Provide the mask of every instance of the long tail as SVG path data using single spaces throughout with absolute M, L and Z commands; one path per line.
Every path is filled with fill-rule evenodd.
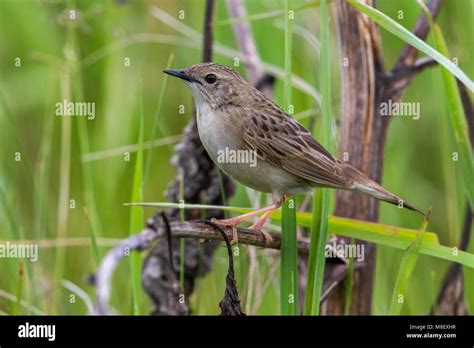
M 353 185 L 350 190 L 358 191 L 367 194 L 375 198 L 395 205 L 402 206 L 407 209 L 414 211 L 426 216 L 426 213 L 425 213 L 394 194 L 385 189 L 379 184 L 371 180 L 363 174 L 351 166 L 347 165 L 344 171 L 353 179 Z

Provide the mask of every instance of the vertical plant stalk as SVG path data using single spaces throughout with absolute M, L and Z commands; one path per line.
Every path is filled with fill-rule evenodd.
M 91 233 L 92 255 L 97 266 L 99 265 L 101 256 L 97 243 L 97 238 L 102 231 L 102 225 L 98 213 L 94 194 L 93 175 L 91 163 L 83 161 L 81 161 L 82 170 L 83 188 L 84 199 L 85 203 L 84 212 L 91 224 L 90 235 Z M 77 102 L 85 102 L 80 63 L 78 59 L 80 52 L 75 25 L 69 25 L 67 38 L 69 48 L 64 51 L 69 52 L 66 56 L 66 69 L 70 75 L 70 80 L 75 82 L 71 84 L 72 94 Z M 77 127 L 81 156 L 90 152 L 89 143 L 89 139 L 87 127 L 85 120 L 79 120 Z M 74 1 L 70 0 L 68 4 L 69 9 L 73 9 Z
M 23 290 L 24 274 L 24 266 L 23 261 L 20 260 L 19 265 L 18 277 L 18 281 L 16 295 L 16 301 L 13 308 L 12 315 L 17 316 L 15 315 L 20 315 L 20 310 L 22 299 Z
M 179 277 L 179 281 L 181 289 L 184 289 L 184 280 L 185 266 L 184 262 L 185 258 L 185 241 L 184 239 L 180 239 L 180 258 Z M 179 173 L 179 190 L 180 202 L 184 202 L 184 175 L 181 173 Z M 180 209 L 180 214 L 179 218 L 182 223 L 185 219 L 185 214 L 184 209 Z M 172 257 L 170 254 L 170 259 L 172 259 Z
M 213 44 L 213 30 L 214 22 L 215 4 L 215 0 L 207 0 L 206 3 L 205 13 L 204 30 L 203 51 L 203 55 L 202 62 L 212 62 L 213 50 L 212 46 Z
M 468 200 L 465 215 L 464 225 L 461 235 L 461 242 L 458 250 L 466 250 L 469 244 L 472 216 L 473 189 L 472 180 L 474 176 L 473 172 L 472 141 L 474 133 L 472 125 L 472 104 L 469 98 L 462 98 L 462 92 L 467 93 L 464 85 L 456 82 L 455 77 L 443 67 L 440 67 L 442 80 L 448 103 L 448 121 L 443 120 L 443 124 L 451 123 L 451 127 L 454 131 L 454 137 L 449 133 L 446 127 L 441 125 L 441 137 L 446 149 L 450 139 L 454 142 L 460 154 L 459 164 L 464 181 Z M 464 270 L 466 289 L 463 289 L 463 268 L 457 264 L 452 264 L 445 277 L 436 304 L 435 310 L 438 314 L 467 315 L 467 305 L 463 295 L 468 301 L 470 294 L 468 276 L 472 275 L 472 271 L 466 267 Z M 418 0 L 419 5 L 425 14 L 431 30 L 435 48 L 445 56 L 450 56 L 444 37 L 440 28 L 424 3 Z M 457 193 L 456 186 L 451 179 L 458 168 L 451 159 L 443 161 L 444 176 L 446 185 L 453 195 Z M 448 204 L 451 211 L 449 216 L 452 220 L 456 214 L 456 206 Z M 455 223 L 450 223 L 451 229 Z M 453 231 L 457 230 L 457 225 Z
M 408 291 L 409 281 L 415 267 L 418 257 L 424 234 L 427 226 L 429 217 L 426 216 L 420 229 L 420 232 L 415 242 L 409 246 L 404 255 L 400 264 L 393 292 L 389 313 L 391 315 L 400 315 L 402 309 L 405 302 L 407 291 Z
M 341 63 L 342 93 L 340 157 L 375 181 L 380 182 L 383 165 L 383 154 L 390 117 L 381 117 L 380 112 L 380 105 L 389 101 L 398 102 L 405 89 L 417 73 L 433 64 L 421 63 L 418 58 L 418 50 L 407 44 L 402 50 L 391 71 L 385 73 L 383 61 L 380 35 L 377 25 L 345 1 L 333 2 L 338 23 Z M 365 266 L 356 270 L 354 274 L 351 307 L 351 314 L 371 315 L 372 294 L 375 265 L 375 247 L 372 243 L 356 242 L 365 245 Z M 364 195 L 352 192 L 338 191 L 334 215 L 370 221 L 378 221 L 379 202 Z M 343 314 L 344 302 L 343 287 L 338 287 L 329 298 L 325 311 L 332 314 Z M 412 32 L 421 39 L 425 39 L 429 31 L 429 27 L 424 15 L 421 14 Z M 433 16 L 438 14 L 441 0 L 431 0 L 426 4 Z M 366 5 L 373 6 L 374 0 L 360 0 Z
M 444 277 L 435 305 L 431 314 L 442 315 L 465 315 L 474 313 L 474 270 L 468 267 L 464 267 L 454 262 L 449 268 Z M 474 250 L 468 250 L 470 241 L 470 248 L 473 249 L 474 243 L 473 244 L 474 228 L 472 223 L 473 217 L 473 213 L 469 205 L 465 208 L 465 216 L 464 225 L 462 229 L 460 245 L 458 249 L 467 251 L 473 253 Z
M 295 196 L 291 196 L 283 205 L 281 258 L 281 313 L 284 315 L 294 315 L 298 314 L 298 281 L 297 258 L 297 246 Z M 292 21 L 290 17 L 291 1 L 285 0 L 285 61 L 284 98 L 284 107 L 287 112 L 291 104 L 291 63 L 292 31 L 291 27 Z
M 376 74 L 382 70 L 380 46 L 380 34 L 375 24 L 367 20 L 346 2 L 339 2 L 334 5 L 339 28 L 341 61 L 348 60 L 348 65 L 341 64 L 342 92 L 340 158 L 348 158 L 349 163 L 376 181 L 380 182 L 383 159 L 383 150 L 386 128 L 383 124 L 386 118 L 376 116 L 374 110 L 376 106 Z M 375 261 L 375 248 L 372 244 L 364 243 L 366 252 L 366 266 L 363 272 L 354 272 L 352 306 L 351 313 L 370 315 Z M 337 194 L 335 215 L 373 221 L 378 221 L 378 205 L 377 201 L 360 194 L 339 191 Z M 343 314 L 345 298 L 343 290 L 339 289 L 329 299 L 327 306 L 327 312 L 333 314 Z M 372 0 L 364 1 L 372 5 Z
M 68 221 L 69 209 L 70 175 L 71 159 L 71 143 L 72 121 L 71 117 L 61 117 L 61 141 L 60 139 L 61 149 L 59 163 L 59 189 L 58 200 L 57 223 L 57 239 L 65 238 Z M 71 66 L 72 62 L 75 58 L 74 45 L 74 28 L 68 23 L 67 28 L 65 45 L 64 49 L 66 61 L 63 67 L 64 71 L 60 78 L 60 92 L 62 100 L 71 100 L 72 95 L 71 86 Z M 57 248 L 55 258 L 55 279 L 55 283 L 59 284 L 63 276 L 65 264 L 65 252 L 64 248 Z M 57 299 L 61 298 L 62 291 L 60 286 L 57 286 L 53 298 L 53 310 L 57 312 Z M 72 2 L 69 2 L 70 8 Z
M 264 83 L 263 85 L 259 86 L 263 82 L 265 82 L 265 71 L 251 33 L 250 24 L 246 21 L 234 23 L 233 28 L 235 36 L 240 52 L 245 59 L 246 74 L 248 81 L 262 91 L 267 97 L 272 97 L 273 91 L 273 83 Z M 234 18 L 247 18 L 247 12 L 242 0 L 227 0 L 227 5 L 230 15 Z
M 150 134 L 149 141 L 151 142 L 155 139 L 160 119 L 162 119 L 161 115 L 161 111 L 163 103 L 169 75 L 165 74 L 162 85 L 160 91 L 154 116 L 154 120 L 152 128 Z M 144 172 L 143 184 L 145 188 L 145 186 L 148 180 L 149 175 L 152 161 L 153 153 L 153 147 L 149 147 L 147 151 L 146 162 Z M 170 69 L 174 58 L 174 54 L 170 54 L 167 62 L 166 69 Z
M 140 125 L 139 123 L 138 147 L 136 155 L 134 174 L 131 198 L 133 200 L 139 200 L 143 199 L 143 145 L 144 131 L 143 88 L 143 81 L 141 81 L 139 91 L 139 99 L 138 97 L 140 107 L 139 111 Z M 140 271 L 142 264 L 141 253 L 131 253 L 130 256 L 131 278 L 132 283 L 133 315 L 140 315 L 141 295 L 141 282 Z M 130 211 L 130 236 L 133 236 L 136 232 L 142 228 L 144 219 L 144 211 L 143 207 L 132 207 Z
M 84 210 L 87 217 L 90 221 L 91 225 L 90 231 L 92 247 L 92 254 L 97 266 L 99 265 L 101 257 L 100 251 L 97 244 L 97 237 L 102 234 L 102 226 L 97 209 L 94 193 L 93 177 L 92 166 L 91 162 L 87 162 L 81 161 L 82 166 L 83 188 L 85 205 Z M 88 131 L 85 119 L 79 120 L 77 128 L 81 154 L 85 154 L 90 152 Z M 85 101 L 83 90 L 82 80 L 80 72 L 80 68 L 78 62 L 74 61 L 73 69 L 75 85 L 74 86 L 74 94 L 77 100 L 83 102 Z M 76 53 L 76 56 L 79 56 L 79 49 L 74 38 L 74 49 Z M 76 37 L 76 33 L 74 31 L 74 37 Z
M 343 311 L 344 315 L 350 315 L 351 302 L 352 298 L 353 281 L 354 267 L 354 262 L 355 264 L 354 258 L 349 258 L 349 265 L 348 265 L 346 278 L 344 281 L 345 296 L 344 301 L 344 309 Z M 351 239 L 350 243 L 352 244 L 354 243 L 354 239 Z
M 49 231 L 52 224 L 47 218 L 48 197 L 49 187 L 49 181 L 51 169 L 51 151 L 55 119 L 51 116 L 50 105 L 54 105 L 57 93 L 58 74 L 52 71 L 50 86 L 55 86 L 50 89 L 47 98 L 44 117 L 48 120 L 45 123 L 38 155 L 37 163 L 35 167 L 35 172 L 34 183 L 35 187 L 34 202 L 34 210 L 33 239 L 39 240 L 45 236 L 45 231 Z M 32 298 L 30 302 L 39 308 L 43 290 L 38 286 L 31 286 L 31 294 Z M 40 281 L 38 271 L 32 266 L 29 278 L 32 284 L 38 284 Z M 1 200 L 1 192 L 0 194 L 0 202 Z
M 320 301 L 322 293 L 325 264 L 326 260 L 325 255 L 325 248 L 328 234 L 327 227 L 327 221 L 329 209 L 329 193 L 327 189 L 317 189 L 314 195 L 313 204 L 313 217 L 311 233 L 310 251 L 308 269 L 308 283 L 305 307 L 305 313 L 309 315 L 320 315 Z M 320 5 L 321 48 L 320 53 L 320 82 L 322 117 L 322 130 L 321 143 L 326 148 L 330 148 L 331 120 L 331 87 L 329 33 L 329 18 L 328 5 L 326 0 L 321 0 Z

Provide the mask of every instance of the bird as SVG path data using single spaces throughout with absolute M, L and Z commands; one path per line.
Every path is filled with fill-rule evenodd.
M 272 241 L 271 235 L 263 228 L 266 221 L 291 195 L 308 193 L 319 187 L 356 191 L 370 196 L 376 199 L 397 205 L 424 215 L 422 211 L 393 194 L 349 164 L 336 158 L 317 141 L 306 128 L 246 80 L 236 71 L 225 65 L 209 62 L 192 65 L 188 68 L 175 70 L 167 69 L 162 72 L 180 79 L 190 88 L 195 102 L 197 128 L 202 145 L 212 160 L 224 173 L 247 187 L 272 195 L 273 202 L 269 205 L 238 216 L 220 220 L 212 219 L 214 223 L 232 228 L 234 242 L 238 240 L 236 226 L 242 222 L 263 214 L 249 229 L 262 234 L 268 243 Z M 231 156 L 222 156 L 223 153 L 234 154 L 233 161 Z M 248 154 L 240 157 L 247 160 L 238 160 L 238 154 Z

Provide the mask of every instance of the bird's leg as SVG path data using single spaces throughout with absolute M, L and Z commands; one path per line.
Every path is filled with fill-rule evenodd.
M 266 231 L 263 228 L 263 227 L 265 223 L 268 219 L 278 208 L 276 208 L 271 210 L 264 213 L 253 225 L 248 228 L 251 230 L 256 231 L 262 233 L 265 239 L 266 245 L 270 244 L 273 240 L 272 236 Z
M 237 225 L 262 213 L 265 213 L 259 220 L 263 219 L 265 215 L 266 217 L 261 224 L 260 228 L 266 220 L 272 214 L 266 215 L 267 212 L 272 213 L 279 208 L 287 197 L 283 196 L 271 204 L 267 206 L 258 209 L 238 216 L 227 219 L 220 220 L 216 219 L 211 219 L 212 222 L 223 226 L 231 227 L 233 236 L 232 243 L 238 243 Z M 265 235 L 266 232 L 261 232 Z

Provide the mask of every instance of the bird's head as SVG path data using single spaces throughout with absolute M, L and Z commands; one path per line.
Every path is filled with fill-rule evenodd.
M 212 108 L 217 108 L 227 103 L 235 101 L 242 98 L 252 86 L 246 81 L 234 70 L 224 65 L 213 63 L 200 63 L 181 70 L 163 70 L 163 72 L 181 79 L 190 87 L 197 104 L 206 103 Z

